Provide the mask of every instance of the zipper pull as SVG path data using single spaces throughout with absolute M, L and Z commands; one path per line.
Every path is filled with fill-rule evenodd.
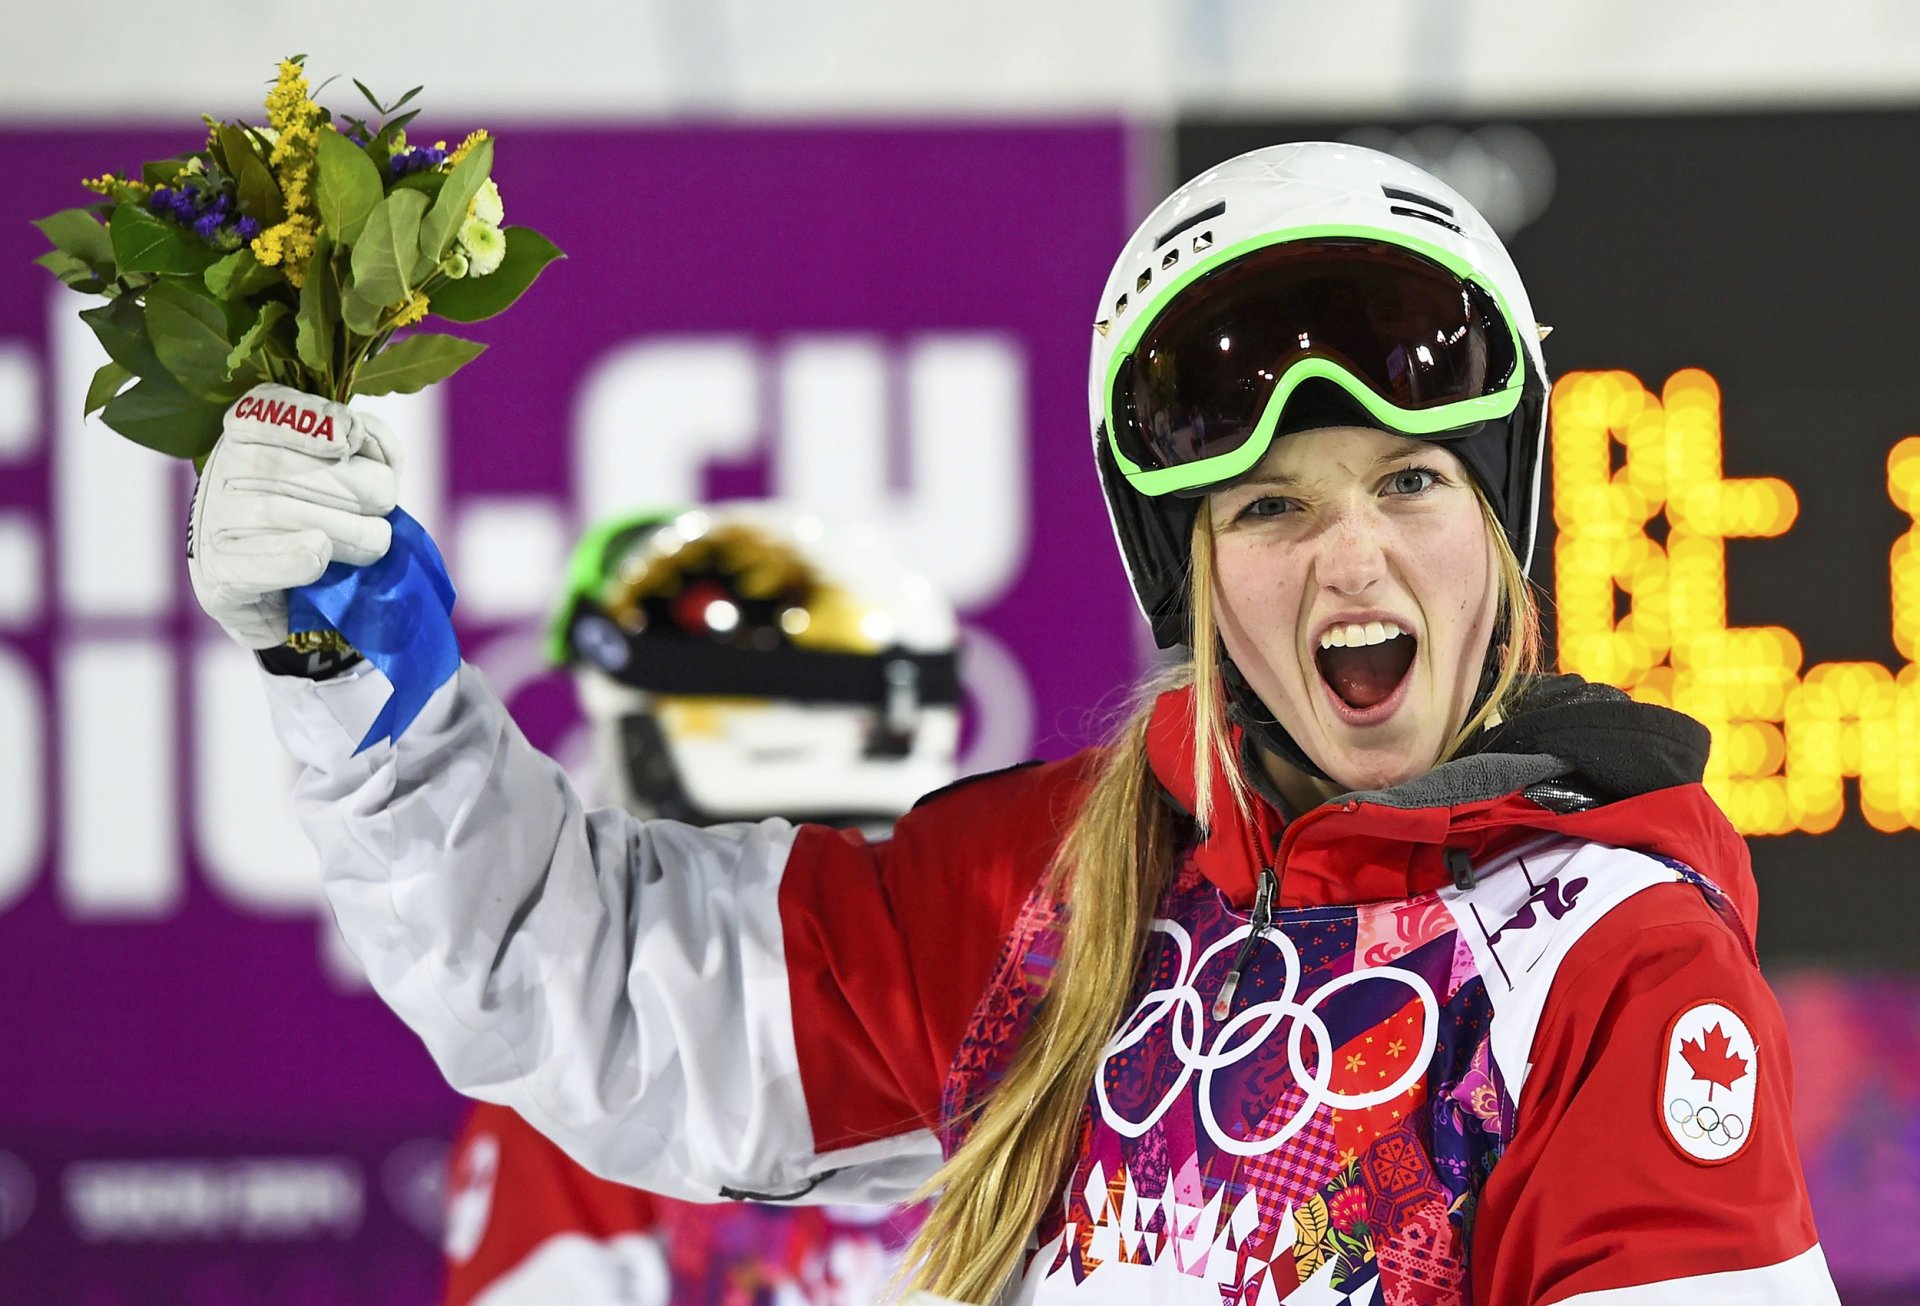
M 1212 1008 L 1212 1017 L 1216 1020 L 1226 1020 L 1242 975 L 1262 935 L 1271 927 L 1274 897 L 1277 891 L 1277 878 L 1271 868 L 1263 868 L 1258 883 L 1250 930 L 1237 951 L 1233 965 L 1221 987 Z

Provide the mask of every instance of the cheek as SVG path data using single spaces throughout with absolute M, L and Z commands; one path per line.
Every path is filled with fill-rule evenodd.
M 1237 663 L 1281 657 L 1291 661 L 1300 606 L 1301 579 L 1291 575 L 1284 552 L 1272 545 L 1238 541 L 1222 541 L 1215 547 L 1216 600 L 1222 636 Z
M 1425 616 L 1452 651 L 1464 656 L 1490 638 L 1496 604 L 1497 581 L 1493 550 L 1477 514 L 1471 522 L 1455 523 L 1419 542 L 1409 553 L 1414 588 L 1424 598 Z

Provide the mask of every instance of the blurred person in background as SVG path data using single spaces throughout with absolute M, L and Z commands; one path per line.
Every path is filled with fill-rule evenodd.
M 905 569 L 898 546 L 874 531 L 764 504 L 736 503 L 681 514 L 629 513 L 596 525 L 577 547 L 550 640 L 551 660 L 573 668 L 601 795 L 636 817 L 714 825 L 776 816 L 853 828 L 879 839 L 916 799 L 953 781 L 958 737 L 955 615 L 926 579 Z M 481 1103 L 471 1114 L 454 1149 L 449 1180 L 446 1306 L 776 1306 L 864 1306 L 882 1293 L 922 1214 L 915 1208 L 684 1203 L 594 1177 L 507 1107 Z
M 392 746 L 353 752 L 385 689 L 349 664 L 268 678 L 279 736 L 303 764 L 298 806 L 326 866 L 329 899 L 380 993 L 422 1036 L 456 1087 L 511 1106 L 600 1173 L 698 1198 L 740 1189 L 826 1201 L 940 1193 L 908 1256 L 916 1284 L 962 1301 L 1776 1306 L 1835 1302 L 1794 1151 L 1786 1033 L 1752 950 L 1755 892 L 1744 844 L 1701 786 L 1708 734 L 1692 719 L 1538 667 L 1537 616 L 1524 572 L 1535 541 L 1547 383 L 1539 323 L 1507 251 L 1469 201 L 1413 165 L 1356 147 L 1303 143 L 1258 150 L 1209 170 L 1162 202 L 1122 252 L 1096 308 L 1089 392 L 1096 462 L 1123 560 L 1158 643 L 1190 650 L 1104 748 L 951 790 L 904 816 L 887 841 L 776 821 L 706 829 L 583 808 L 557 766 L 526 743 L 478 672 L 463 667 Z M 398 490 L 372 437 L 320 452 L 233 418 L 197 489 L 195 584 L 205 608 L 244 641 L 278 633 L 259 616 L 319 570 L 294 552 L 313 533 L 365 550 Z M 279 460 L 334 452 L 323 514 Z

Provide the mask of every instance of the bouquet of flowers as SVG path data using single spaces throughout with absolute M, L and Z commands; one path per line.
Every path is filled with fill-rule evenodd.
M 411 145 L 405 136 L 418 86 L 388 105 L 355 81 L 373 111 L 370 119 L 331 114 L 311 97 L 301 55 L 281 62 L 262 126 L 212 120 L 202 148 L 143 166 L 137 178 L 108 174 L 82 183 L 104 202 L 57 213 L 36 223 L 55 247 L 37 261 L 74 289 L 109 301 L 81 313 L 110 356 L 89 385 L 85 410 L 133 441 L 177 457 L 203 458 L 219 436 L 226 407 L 256 384 L 270 380 L 343 402 L 355 395 L 413 392 L 450 375 L 481 352 L 478 342 L 415 328 L 430 315 L 461 324 L 491 317 L 508 307 L 561 251 L 529 227 L 506 227 L 500 192 L 490 176 L 495 142 L 477 130 L 456 147 Z

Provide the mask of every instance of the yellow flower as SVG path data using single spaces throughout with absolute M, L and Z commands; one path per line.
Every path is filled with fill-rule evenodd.
M 300 63 L 287 59 L 280 64 L 278 77 L 265 102 L 273 144 L 268 161 L 280 186 L 290 224 L 304 221 L 303 237 L 307 255 L 311 252 L 313 226 L 318 222 L 311 195 L 311 179 L 319 132 L 325 126 L 322 109 L 309 98 L 307 81 Z M 287 252 L 290 267 L 295 255 L 291 245 Z M 296 286 L 300 284 L 290 269 L 289 278 Z M 298 256 L 303 270 L 306 254 Z
M 429 310 L 429 298 L 423 293 L 415 289 L 410 294 L 408 302 L 400 308 L 391 321 L 391 325 L 396 328 L 411 325 L 421 320 Z
M 472 149 L 490 137 L 485 129 L 477 129 L 468 135 L 457 148 L 450 153 L 445 163 L 449 169 L 461 162 Z
M 121 178 L 113 174 L 109 173 L 96 178 L 86 178 L 81 181 L 82 187 L 99 194 L 111 196 L 118 187 L 130 187 L 144 194 L 148 189 L 144 184 Z
M 302 215 L 289 215 L 287 220 L 261 232 L 250 245 L 257 261 L 266 266 L 281 266 L 288 282 L 297 289 L 303 286 L 315 245 L 315 231 L 312 220 Z
M 293 60 L 284 60 L 280 63 L 276 82 L 265 101 L 270 125 L 281 134 L 318 121 L 319 111 L 308 96 L 308 84 L 301 64 Z

